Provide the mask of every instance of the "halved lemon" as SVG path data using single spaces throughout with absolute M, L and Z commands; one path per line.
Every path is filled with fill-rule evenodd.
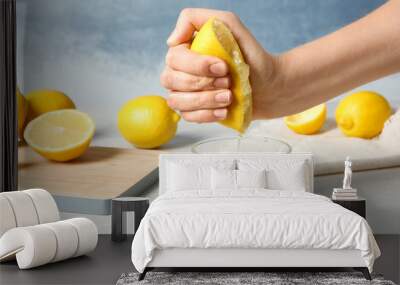
M 80 156 L 87 150 L 95 131 L 95 125 L 89 115 L 80 111 L 69 109 L 47 112 L 31 121 L 26 127 L 24 133 L 25 141 L 37 152 L 48 159 L 58 161 L 68 161 L 76 158 Z
M 245 62 L 243 56 L 237 43 L 228 27 L 221 21 L 215 18 L 210 18 L 202 27 L 193 40 L 191 47 L 192 50 L 201 54 L 214 56 L 222 59 L 228 64 L 232 81 L 232 91 L 234 99 L 228 109 L 228 114 L 226 119 L 220 122 L 223 125 L 236 130 L 242 133 L 246 130 L 251 121 L 252 113 L 252 103 L 251 88 L 249 80 L 249 67 Z
M 326 119 L 327 109 L 325 104 L 321 104 L 316 106 L 299 113 L 285 117 L 284 120 L 286 124 L 290 129 L 299 134 L 308 135 L 316 133 L 321 129 Z

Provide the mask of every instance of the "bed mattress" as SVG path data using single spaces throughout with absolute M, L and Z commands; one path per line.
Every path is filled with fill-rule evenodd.
M 335 204 L 325 197 L 311 193 L 296 191 L 283 191 L 259 189 L 243 190 L 211 195 L 194 190 L 166 193 L 157 198 L 152 204 L 139 227 L 132 244 L 132 262 L 138 271 L 142 272 L 153 258 L 155 250 L 174 248 L 220 249 L 225 248 L 267 249 L 306 249 L 359 250 L 366 266 L 372 271 L 374 260 L 381 254 L 366 220 L 361 217 Z

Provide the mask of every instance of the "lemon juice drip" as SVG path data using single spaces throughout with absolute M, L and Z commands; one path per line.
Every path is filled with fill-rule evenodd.
M 237 140 L 236 148 L 236 152 L 240 152 L 241 142 L 241 141 L 243 137 L 243 135 L 241 134 L 239 134 Z

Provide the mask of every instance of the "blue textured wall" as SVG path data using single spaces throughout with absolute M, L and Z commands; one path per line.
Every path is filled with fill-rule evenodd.
M 177 16 L 182 8 L 189 7 L 205 7 L 235 11 L 264 46 L 273 52 L 280 52 L 335 30 L 359 18 L 386 1 L 380 0 L 318 0 L 273 0 L 231 1 L 227 0 L 213 1 L 189 1 L 169 0 L 165 1 L 111 0 L 18 0 L 19 6 L 25 5 L 27 45 L 27 52 L 43 54 L 56 47 L 61 54 L 65 48 L 74 48 L 78 50 L 95 49 L 112 54 L 153 53 L 160 57 L 165 50 L 165 40 L 174 25 Z M 38 41 L 46 38 L 46 45 L 43 50 L 43 42 Z
M 116 63 L 129 64 L 134 68 L 149 68 L 163 60 L 166 48 L 165 40 L 173 27 L 180 10 L 185 7 L 205 7 L 235 11 L 263 45 L 272 52 L 281 52 L 335 30 L 359 18 L 383 3 L 383 0 L 323 0 L 319 1 L 305 0 L 275 0 L 231 1 L 227 0 L 213 1 L 189 1 L 169 0 L 165 1 L 127 0 L 18 0 L 18 27 L 24 30 L 23 53 L 27 69 L 34 68 L 33 64 L 58 58 L 62 61 L 66 56 L 81 55 L 90 57 L 96 55 Z M 30 83 L 29 76 L 24 79 Z

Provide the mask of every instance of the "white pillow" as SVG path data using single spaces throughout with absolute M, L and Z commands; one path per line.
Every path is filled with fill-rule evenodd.
M 208 179 L 210 168 L 206 167 L 189 167 L 179 164 L 171 163 L 168 167 L 168 188 L 172 191 L 183 191 L 191 189 L 206 189 L 210 187 L 209 179 Z
M 236 170 L 226 169 L 220 169 L 212 168 L 211 173 L 211 189 L 214 190 L 222 189 L 227 190 L 235 190 L 236 188 Z
M 266 188 L 267 186 L 267 181 L 266 172 L 265 168 L 260 170 L 236 170 L 236 176 L 237 188 Z
M 267 188 L 273 190 L 303 191 L 306 191 L 307 185 L 306 176 L 307 170 L 305 162 L 301 160 L 286 159 L 276 160 L 250 159 L 239 159 L 238 162 L 238 170 L 260 170 L 265 169 L 267 178 Z
M 260 170 L 253 170 L 249 171 L 243 170 L 217 169 L 213 168 L 211 172 L 211 190 L 238 190 L 242 188 L 266 188 L 266 172 L 264 169 Z
M 208 159 L 206 160 L 197 161 L 183 160 L 177 160 L 168 162 L 166 166 L 167 168 L 167 177 L 166 181 L 167 191 L 171 191 L 200 190 L 211 190 L 211 169 L 215 168 L 218 169 L 235 169 L 235 160 L 212 160 Z

